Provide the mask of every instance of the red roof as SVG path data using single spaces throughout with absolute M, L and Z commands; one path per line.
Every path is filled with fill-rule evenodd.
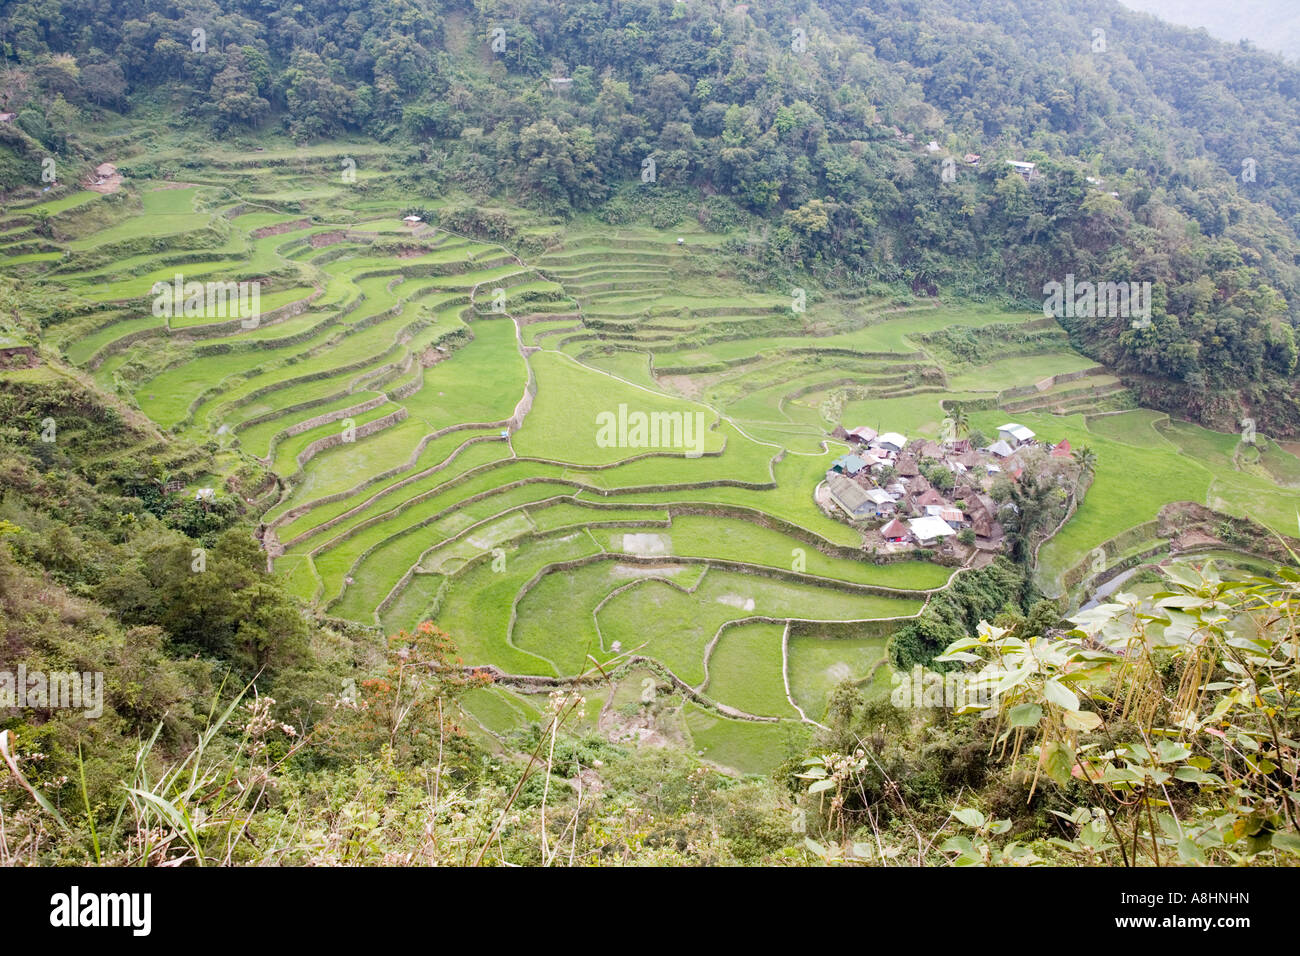
M 900 538 L 905 537 L 909 532 L 908 527 L 901 521 L 897 517 L 882 528 L 880 532 L 881 536 L 887 539 Z
M 1064 439 L 1057 445 L 1056 445 L 1051 453 L 1051 457 L 1061 458 L 1070 457 L 1071 453 L 1071 447 L 1068 439 Z

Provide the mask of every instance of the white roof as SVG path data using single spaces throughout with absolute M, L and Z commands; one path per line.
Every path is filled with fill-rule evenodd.
M 405 217 L 404 216 L 403 221 L 412 222 L 416 222 L 423 221 L 420 216 L 413 215 L 409 215 Z
M 873 488 L 866 491 L 866 497 L 875 504 L 879 505 L 884 503 L 896 501 L 896 498 L 885 490 L 878 488 Z
M 1034 432 L 1025 426 L 1015 423 L 1008 423 L 998 428 L 999 433 L 1008 432 L 1019 441 L 1023 442 L 1032 440 L 1035 436 Z
M 877 442 L 881 444 L 890 444 L 900 449 L 905 447 L 907 441 L 906 437 L 898 433 L 892 432 L 878 435 Z
M 1015 452 L 1006 441 L 1000 439 L 991 445 L 988 450 L 992 453 L 1000 457 L 1008 457 Z
M 954 535 L 956 532 L 941 518 L 930 516 L 909 519 L 909 526 L 913 535 L 920 540 L 926 540 Z

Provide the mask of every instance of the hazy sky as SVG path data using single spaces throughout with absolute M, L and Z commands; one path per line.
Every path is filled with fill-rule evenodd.
M 1205 27 L 1213 36 L 1230 41 L 1247 38 L 1260 48 L 1283 53 L 1300 60 L 1300 0 L 1119 0 L 1125 5 L 1133 9 L 1154 14 L 1170 22 L 1196 27 Z

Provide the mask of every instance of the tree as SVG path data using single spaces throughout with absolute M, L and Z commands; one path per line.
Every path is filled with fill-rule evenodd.
M 284 75 L 287 104 L 289 108 L 291 128 L 296 139 L 305 140 L 339 133 L 355 122 L 356 95 L 332 77 L 328 67 L 318 54 L 304 50 L 296 50 Z
M 86 96 L 97 105 L 106 105 L 116 108 L 122 104 L 125 98 L 127 87 L 125 76 L 119 64 L 113 60 L 106 63 L 89 65 L 81 70 L 80 82 Z
M 954 435 L 970 435 L 970 423 L 969 414 L 963 405 L 959 404 L 955 404 L 949 415 Z
M 1083 478 L 1094 474 L 1098 459 L 1095 451 L 1089 446 L 1083 445 L 1073 451 L 1071 456 L 1072 460 L 1078 468 L 1079 473 L 1075 483 L 1076 491 Z
M 516 152 L 518 163 L 520 187 L 532 194 L 551 200 L 579 201 L 585 195 L 599 195 L 599 191 L 590 189 L 599 174 L 594 164 L 594 140 L 590 128 L 580 127 L 566 133 L 548 119 L 530 125 L 521 131 Z
M 210 549 L 195 549 L 194 542 L 172 532 L 154 532 L 136 541 L 136 558 L 109 574 L 97 590 L 97 598 L 117 610 L 128 626 L 156 625 L 165 629 L 175 650 L 219 658 L 232 664 L 246 680 L 265 670 L 275 671 L 294 662 L 304 653 L 308 627 L 295 601 L 271 582 L 260 546 L 245 529 L 233 528 L 221 535 Z
M 210 92 L 218 117 L 217 126 L 222 129 L 237 125 L 253 125 L 263 118 L 271 107 L 267 100 L 258 95 L 257 86 L 247 69 L 247 64 L 241 50 L 232 46 L 226 53 L 227 66 L 213 78 Z

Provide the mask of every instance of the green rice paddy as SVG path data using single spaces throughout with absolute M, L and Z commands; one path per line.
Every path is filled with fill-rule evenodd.
M 948 327 L 1011 328 L 1042 317 L 973 305 L 820 294 L 796 313 L 787 289 L 751 287 L 712 275 L 707 260 L 721 239 L 685 222 L 673 229 L 612 228 L 590 221 L 546 229 L 545 249 L 532 254 L 401 222 L 400 210 L 416 202 L 434 210 L 454 196 L 408 196 L 364 168 L 387 157 L 380 147 L 350 146 L 199 154 L 220 187 L 130 181 L 112 210 L 81 191 L 8 212 L 0 231 L 23 250 L 4 261 L 73 303 L 46 339 L 165 428 L 222 447 L 223 461 L 260 463 L 278 483 L 255 507 L 277 551 L 273 571 L 316 609 L 390 631 L 429 618 L 453 635 L 467 664 L 493 664 L 507 674 L 561 679 L 637 656 L 633 674 L 670 673 L 682 684 L 660 689 L 674 729 L 710 760 L 742 771 L 765 772 L 799 747 L 840 681 L 888 687 L 882 659 L 893 619 L 914 615 L 953 572 L 928 562 L 873 563 L 857 531 L 818 508 L 812 492 L 843 446 L 828 437 L 838 423 L 938 438 L 947 400 L 991 404 L 970 417 L 988 435 L 1008 419 L 1097 452 L 1096 481 L 1074 518 L 1041 550 L 1040 580 L 1050 583 L 1103 542 L 1177 501 L 1196 501 L 1295 535 L 1300 459 L 1263 436 L 1253 445 L 1132 406 L 1121 384 L 1065 341 L 1021 355 L 1011 335 L 996 361 L 972 368 L 926 347 L 925 335 Z M 165 322 L 150 313 L 151 288 L 178 275 L 206 283 L 266 279 L 262 321 L 245 330 L 205 313 Z M 473 693 L 464 708 L 488 734 L 541 718 L 530 697 L 501 686 Z M 73 238 L 33 251 L 30 214 L 44 210 Z M 337 158 L 356 157 L 362 188 L 337 181 Z

